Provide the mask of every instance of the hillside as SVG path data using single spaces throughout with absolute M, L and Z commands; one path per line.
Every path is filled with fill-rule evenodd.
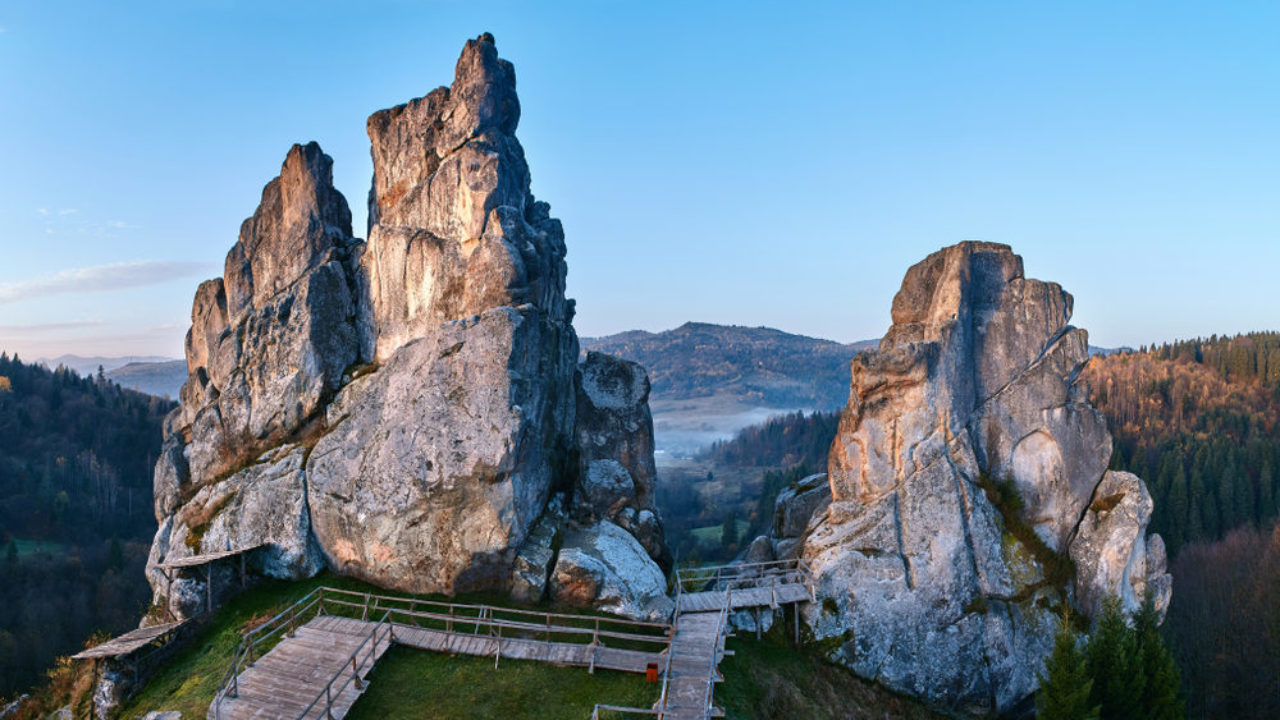
M 1115 443 L 1112 467 L 1129 470 L 1148 479 L 1155 504 L 1152 528 L 1163 535 L 1173 555 L 1186 543 L 1217 540 L 1235 527 L 1263 524 L 1280 513 L 1280 485 L 1276 482 L 1280 464 L 1280 333 L 1257 333 L 1240 336 L 1191 340 L 1093 359 L 1084 373 L 1092 388 L 1092 402 L 1107 415 Z
M 77 650 L 92 631 L 114 632 L 135 625 L 149 595 L 142 574 L 147 544 L 156 527 L 151 504 L 151 470 L 160 445 L 160 422 L 172 403 L 131 391 L 97 377 L 84 378 L 69 369 L 51 370 L 0 354 L 0 553 L 0 608 L 21 609 L 0 614 L 0 697 L 11 694 L 38 680 L 57 655 Z
M 878 341 L 864 341 L 848 344 L 792 334 L 771 328 L 730 326 L 690 322 L 674 329 L 661 332 L 631 331 L 604 337 L 580 339 L 584 351 L 600 351 L 639 363 L 647 369 L 653 389 L 650 398 L 660 465 L 671 457 L 689 458 L 718 441 L 727 440 L 742 428 L 767 421 L 771 416 L 797 410 L 836 410 L 847 402 L 850 360 L 858 351 L 875 346 Z
M 647 705 L 656 697 L 657 688 L 637 675 L 601 670 L 590 673 L 583 669 L 504 659 L 497 669 L 491 659 L 448 655 L 398 648 L 382 659 L 370 677 L 369 689 L 353 708 L 349 718 L 433 718 L 498 717 L 513 720 L 589 717 L 595 702 Z M 747 720 L 788 717 L 827 718 L 870 717 L 907 720 L 940 718 L 912 701 L 895 696 L 808 652 L 790 646 L 780 625 L 760 642 L 744 635 L 729 642 L 736 654 L 720 664 L 726 681 L 716 692 L 730 719 Z M 144 690 L 121 708 L 122 717 L 138 717 L 157 710 L 181 710 L 184 717 L 202 717 L 231 659 L 241 630 L 276 614 L 316 586 L 329 585 L 360 591 L 375 589 L 354 579 L 325 575 L 298 583 L 267 582 L 232 600 L 148 684 Z M 490 594 L 455 599 L 506 606 L 506 600 Z M 38 697 L 48 708 L 71 698 Z
M 188 377 L 186 360 L 168 360 L 156 362 L 132 362 L 123 366 L 106 371 L 106 377 L 124 387 L 155 396 L 176 399 L 179 395 L 179 390 Z
M 55 357 L 36 359 L 35 363 L 52 370 L 61 367 L 67 368 L 82 376 L 93 375 L 101 367 L 106 373 L 130 364 L 141 363 L 146 364 L 171 362 L 172 358 L 157 356 L 120 356 L 116 357 L 98 356 L 82 356 L 71 354 L 66 354 Z
M 760 327 L 730 326 L 691 322 L 663 332 L 630 331 L 600 338 L 581 338 L 582 349 L 606 352 L 644 365 L 649 372 L 655 398 L 666 400 L 684 400 L 728 395 L 747 404 L 781 408 L 836 409 L 846 403 L 850 358 L 860 350 L 874 346 L 877 340 L 846 344 Z

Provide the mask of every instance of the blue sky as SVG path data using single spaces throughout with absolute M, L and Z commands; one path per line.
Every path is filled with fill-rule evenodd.
M 1076 324 L 1090 329 L 1093 342 L 1109 346 L 1280 326 L 1280 3 L 1242 1 L 1228 3 L 626 2 L 71 2 L 2 0 L 0 12 L 0 346 L 32 357 L 62 353 L 179 355 L 198 281 L 219 274 L 223 257 L 292 143 L 316 139 L 335 160 L 335 182 L 352 204 L 360 236 L 371 171 L 365 117 L 449 82 L 462 42 L 487 29 L 516 68 L 523 111 L 519 134 L 533 170 L 534 190 L 565 223 L 580 335 L 670 328 L 688 320 L 768 326 L 847 341 L 880 336 L 889 323 L 889 304 L 906 268 L 939 247 L 970 238 L 1010 243 L 1025 258 L 1028 275 L 1060 282 L 1076 296 Z

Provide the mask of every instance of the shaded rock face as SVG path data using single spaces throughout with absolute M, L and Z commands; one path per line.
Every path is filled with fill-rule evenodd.
M 1037 688 L 1036 674 L 1051 649 L 1057 609 L 1074 591 L 1048 581 L 1035 552 L 1069 554 L 1079 567 L 1073 596 L 1087 610 L 1107 589 L 1127 593 L 1127 603 L 1151 587 L 1161 610 L 1167 605 L 1169 583 L 1159 537 L 1145 538 L 1151 503 L 1139 478 L 1106 472 L 1112 444 L 1102 416 L 1089 405 L 1078 375 L 1088 358 L 1086 333 L 1068 325 L 1073 299 L 1057 285 L 1023 277 L 1022 261 L 1006 245 L 965 243 L 941 250 L 910 269 L 893 304 L 893 322 L 878 351 L 859 354 L 851 364 L 852 388 L 830 456 L 829 480 L 832 503 L 806 524 L 799 553 L 814 569 L 823 601 L 807 609 L 816 636 L 840 641 L 832 656 L 865 677 L 947 708 L 979 713 L 1008 710 Z M 1019 519 L 1033 529 L 1042 547 L 1029 548 L 1012 534 L 979 483 L 1009 481 L 1024 500 Z M 1104 511 L 1096 497 L 1124 492 Z
M 189 370 L 179 409 L 167 420 L 165 444 L 155 475 L 156 514 L 161 523 L 148 570 L 158 601 L 166 586 L 155 565 L 178 557 L 257 546 L 255 565 L 268 576 L 303 577 L 327 566 L 389 588 L 422 593 L 492 588 L 542 595 L 556 558 L 548 543 L 568 514 L 547 511 L 553 496 L 587 498 L 583 520 L 615 520 L 654 572 L 665 548 L 653 499 L 652 431 L 644 369 L 599 355 L 578 367 L 579 346 L 565 289 L 564 234 L 559 221 L 529 191 L 530 173 L 515 133 L 519 117 L 514 71 L 487 34 L 465 44 L 452 85 L 375 115 L 368 120 L 374 166 L 368 242 L 351 237 L 349 207 L 331 183 L 331 161 L 314 143 L 293 148 L 227 257 L 225 275 L 198 288 L 186 347 Z M 180 576 L 171 591 L 180 616 L 195 611 L 203 594 L 199 575 Z M 648 579 L 632 562 L 623 576 L 598 575 L 604 587 Z M 596 594 L 616 607 L 638 608 L 624 587 Z M 543 517 L 553 517 L 549 535 L 530 532 Z M 600 391 L 604 376 L 626 379 Z
M 598 352 L 590 352 L 577 369 L 575 442 L 578 452 L 578 479 L 573 491 L 573 515 L 578 522 L 589 524 L 601 519 L 610 520 L 634 535 L 650 556 L 668 569 L 671 561 L 656 503 L 653 423 L 648 404 L 650 385 L 646 371 L 640 365 Z

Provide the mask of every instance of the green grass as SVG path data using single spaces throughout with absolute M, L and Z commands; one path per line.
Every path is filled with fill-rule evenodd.
M 723 531 L 723 524 L 714 525 L 691 529 L 690 533 L 695 536 L 700 544 L 717 547 L 719 546 Z M 750 528 L 750 522 L 743 520 L 736 520 L 737 533 L 739 537 L 743 536 Z
M 496 670 L 492 658 L 447 655 L 394 646 L 379 662 L 370 678 L 369 687 L 347 716 L 348 720 L 390 720 L 476 718 L 571 720 L 588 720 L 596 703 L 648 708 L 657 700 L 661 685 L 648 683 L 642 675 L 600 670 L 591 675 L 585 668 L 553 666 L 536 662 L 504 659 Z
M 370 587 L 363 583 L 347 578 L 324 574 L 313 579 L 297 582 L 271 581 L 260 584 L 238 596 L 217 611 L 213 619 L 198 631 L 188 644 L 158 670 L 139 693 L 120 707 L 119 718 L 135 718 L 157 710 L 180 710 L 185 718 L 203 718 L 240 642 L 240 631 L 250 620 L 270 618 L 316 587 L 326 585 L 364 591 Z
M 930 711 L 917 701 L 896 694 L 856 676 L 848 669 L 825 660 L 810 646 L 797 648 L 789 641 L 790 624 L 777 623 L 760 641 L 745 633 L 727 641 L 727 648 L 736 653 L 724 659 L 719 668 L 725 680 L 715 690 L 715 703 L 724 709 L 728 720 L 767 720 L 775 718 L 803 718 L 807 720 L 842 720 L 850 718 L 868 718 L 904 720 L 942 720 L 943 716 Z
M 596 703 L 647 708 L 659 697 L 660 685 L 648 683 L 641 675 L 600 670 L 590 675 L 586 669 L 504 659 L 496 670 L 492 658 L 447 655 L 394 646 L 380 661 L 371 675 L 368 689 L 346 717 L 356 720 L 392 720 L 462 718 L 497 718 L 501 720 L 587 719 Z M 731 719 L 801 718 L 816 720 L 843 718 L 893 718 L 899 720 L 936 720 L 940 718 L 913 701 L 893 694 L 820 657 L 817 646 L 797 648 L 790 644 L 789 626 L 777 625 L 760 641 L 746 634 L 729 640 L 728 647 L 736 652 L 719 665 L 726 681 L 717 685 L 715 699 Z M 136 718 L 155 710 L 179 710 L 187 718 L 203 718 L 239 644 L 241 630 L 251 621 L 267 619 L 322 584 L 362 592 L 379 590 L 354 579 L 327 574 L 302 582 L 264 582 L 230 601 L 118 711 L 118 718 Z M 489 593 L 456 598 L 460 602 L 511 606 L 503 597 Z M 602 719 L 622 720 L 625 716 L 602 713 Z
M 52 555 L 59 555 L 67 552 L 67 545 L 63 543 L 49 541 L 35 540 L 26 540 L 15 538 L 12 541 L 15 543 L 19 557 L 31 555 L 40 552 L 46 553 Z

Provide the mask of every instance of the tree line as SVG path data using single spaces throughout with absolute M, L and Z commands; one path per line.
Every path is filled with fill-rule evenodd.
M 1280 334 L 1257 333 L 1249 335 L 1180 342 L 1138 351 L 1093 358 L 1084 372 L 1092 388 L 1092 403 L 1107 416 L 1114 439 L 1112 468 L 1134 472 L 1146 481 L 1155 502 L 1151 529 L 1161 534 L 1174 555 L 1187 543 L 1219 539 L 1235 527 L 1264 525 L 1280 512 Z
M 152 500 L 152 470 L 160 448 L 162 419 L 175 405 L 171 402 L 119 387 L 101 374 L 85 378 L 66 368 L 49 369 L 0 352 L 0 697 L 15 695 L 39 680 L 57 656 L 76 653 L 93 632 L 118 633 L 136 625 L 150 596 L 143 572 L 149 544 L 156 529 Z

